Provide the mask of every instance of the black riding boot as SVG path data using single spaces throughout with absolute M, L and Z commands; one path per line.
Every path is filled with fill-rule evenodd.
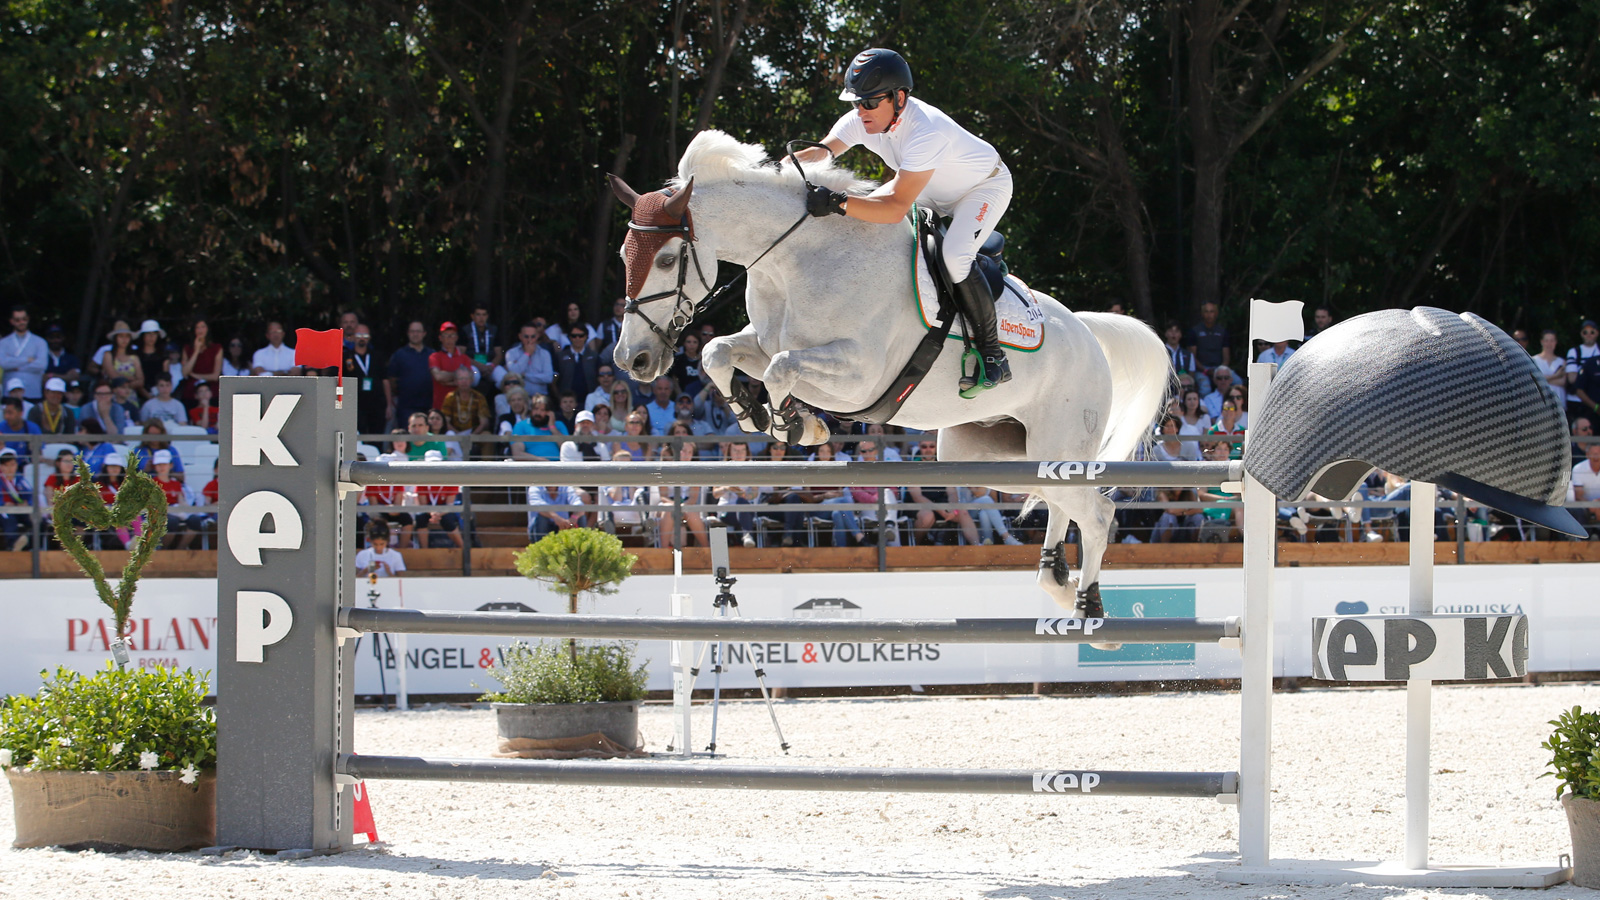
M 955 298 L 973 330 L 973 338 L 982 363 L 972 376 L 964 372 L 959 384 L 961 396 L 969 399 L 979 393 L 1011 380 L 1009 363 L 998 337 L 995 301 L 987 281 L 974 265 L 966 279 L 955 285 Z

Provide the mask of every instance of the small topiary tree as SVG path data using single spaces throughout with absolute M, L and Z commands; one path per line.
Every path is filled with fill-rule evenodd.
M 617 585 L 630 576 L 638 557 L 627 552 L 618 538 L 603 531 L 587 528 L 571 528 L 550 534 L 516 554 L 514 560 L 517 571 L 527 578 L 546 584 L 549 589 L 567 595 L 569 614 L 577 614 L 580 597 L 584 594 L 610 595 L 617 592 Z M 576 640 L 568 639 L 569 653 L 575 667 L 578 660 Z

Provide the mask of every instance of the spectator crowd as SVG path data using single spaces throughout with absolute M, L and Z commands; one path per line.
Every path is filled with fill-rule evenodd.
M 158 321 L 115 321 L 87 361 L 68 351 L 60 323 L 37 327 L 27 308 L 12 308 L 9 334 L 1 338 L 0 550 L 28 547 L 35 479 L 48 496 L 78 478 L 71 461 L 80 455 L 109 503 L 129 470 L 154 476 L 175 508 L 215 506 L 217 490 L 208 464 L 195 480 L 185 473 L 185 455 L 196 443 L 169 437 L 216 434 L 218 382 L 224 376 L 340 375 L 355 398 L 364 451 L 383 459 L 613 460 L 881 459 L 891 461 L 928 459 L 937 451 L 935 437 L 890 427 L 831 424 L 839 440 L 803 452 L 765 436 L 744 436 L 724 395 L 702 372 L 701 349 L 717 332 L 707 324 L 686 331 L 669 374 L 642 385 L 611 363 L 626 307 L 619 298 L 604 321 L 587 323 L 577 302 L 552 319 L 536 315 L 515 328 L 501 327 L 481 305 L 461 322 L 409 322 L 402 345 L 379 348 L 369 324 L 355 312 L 342 313 L 343 361 L 338 369 L 301 371 L 283 324 L 269 321 L 258 335 L 235 335 L 222 342 L 201 319 L 170 335 Z M 685 489 L 529 486 L 526 491 L 529 538 L 580 525 L 603 525 L 635 544 L 704 543 L 708 524 L 724 524 L 744 545 L 821 543 L 843 546 L 912 542 L 1020 543 L 1043 528 L 1043 510 L 1020 517 L 1014 512 L 1024 498 L 976 488 L 811 488 L 731 484 Z M 1232 353 L 1237 344 L 1211 303 L 1188 329 L 1169 321 L 1162 330 L 1177 384 L 1147 452 L 1153 460 L 1237 459 L 1249 422 L 1248 391 Z M 1600 329 L 1585 319 L 1575 344 L 1562 353 L 1557 331 L 1542 331 L 1536 350 L 1520 328 L 1512 336 L 1527 349 L 1553 396 L 1566 408 L 1574 437 L 1573 501 L 1600 501 L 1600 444 L 1586 443 L 1600 414 Z M 1236 540 L 1239 533 L 1230 496 L 1217 491 L 1119 491 L 1118 523 L 1123 541 Z M 363 524 L 382 523 L 387 548 L 461 547 L 472 538 L 458 486 L 370 489 L 362 496 Z M 1303 539 L 1333 520 L 1361 539 L 1381 538 L 1386 516 L 1330 506 L 1322 511 L 1284 509 L 1285 535 Z M 214 513 L 192 512 L 169 517 L 169 544 L 186 548 L 215 524 Z M 1476 523 L 1485 537 L 1533 537 L 1525 525 L 1483 514 Z M 1284 364 L 1296 349 L 1283 341 L 1250 348 L 1253 361 Z M 1374 472 L 1361 496 L 1394 500 L 1406 487 Z M 1334 322 L 1329 308 L 1315 309 L 1309 340 Z M 34 442 L 55 447 L 49 459 L 33 460 Z M 1598 531 L 1594 509 L 1578 509 L 1579 518 Z M 110 545 L 131 535 L 99 538 Z

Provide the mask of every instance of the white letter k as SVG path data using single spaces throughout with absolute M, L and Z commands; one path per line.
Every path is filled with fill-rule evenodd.
M 265 454 L 270 464 L 276 466 L 297 467 L 298 463 L 281 440 L 281 431 L 301 398 L 295 394 L 283 394 L 273 397 L 264 416 L 261 409 L 261 394 L 241 394 L 234 396 L 232 427 L 233 442 L 231 460 L 235 466 L 261 466 L 261 456 Z

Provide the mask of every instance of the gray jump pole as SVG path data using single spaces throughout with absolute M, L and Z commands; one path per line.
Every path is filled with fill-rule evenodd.
M 1147 772 L 1051 769 L 1037 770 L 1006 770 L 723 765 L 717 764 L 619 761 L 603 763 L 545 760 L 457 759 L 342 754 L 337 763 L 341 774 L 354 778 L 465 782 L 497 782 L 562 785 L 853 792 L 875 792 L 1174 797 L 1218 799 L 1237 794 L 1238 777 L 1233 772 Z
M 878 643 L 912 642 L 969 643 L 1213 643 L 1240 637 L 1240 621 L 1236 618 L 1085 619 L 1073 617 L 994 619 L 858 620 L 729 618 L 689 619 L 677 617 L 562 615 L 353 607 L 339 611 L 339 626 L 356 633 L 495 635 L 650 640 L 759 642 L 809 640 Z
M 1236 491 L 1244 475 L 1241 460 L 1210 462 L 1078 462 L 1072 461 L 950 462 L 924 461 L 910 467 L 898 462 L 745 462 L 738 464 L 752 483 L 835 487 L 841 484 L 930 486 L 961 485 L 1008 485 L 1026 489 L 1039 486 L 1132 487 L 1217 487 L 1231 484 Z M 525 487 L 529 485 L 568 486 L 615 484 L 644 487 L 692 486 L 719 482 L 727 477 L 727 462 L 616 463 L 612 462 L 559 463 L 506 461 L 502 462 L 347 462 L 340 467 L 342 481 L 353 486 L 387 485 L 404 486 L 443 484 L 470 486 Z
M 336 852 L 352 845 L 350 794 L 340 788 L 363 778 L 762 789 L 1055 793 L 1203 797 L 1239 803 L 1241 854 L 1249 864 L 1267 864 L 1272 638 L 1273 499 L 1238 463 L 1130 463 L 1075 461 L 952 463 L 741 463 L 752 481 L 788 484 L 985 484 L 1026 490 L 1038 486 L 1218 486 L 1243 493 L 1246 525 L 1244 618 L 1240 619 L 1119 619 L 763 620 L 554 616 L 356 608 L 352 573 L 356 495 L 366 485 L 455 484 L 478 486 L 545 484 L 690 485 L 726 478 L 727 463 L 354 463 L 354 406 L 336 404 L 333 379 L 232 376 L 222 380 L 219 468 L 220 497 L 217 832 L 219 844 L 264 850 Z M 1241 647 L 1246 659 L 1241 689 L 1241 773 L 1091 772 L 1072 769 L 989 771 L 690 766 L 675 764 L 424 759 L 351 755 L 353 637 L 364 632 L 488 634 L 715 640 L 845 639 L 866 642 L 914 639 L 947 642 L 1228 642 Z

